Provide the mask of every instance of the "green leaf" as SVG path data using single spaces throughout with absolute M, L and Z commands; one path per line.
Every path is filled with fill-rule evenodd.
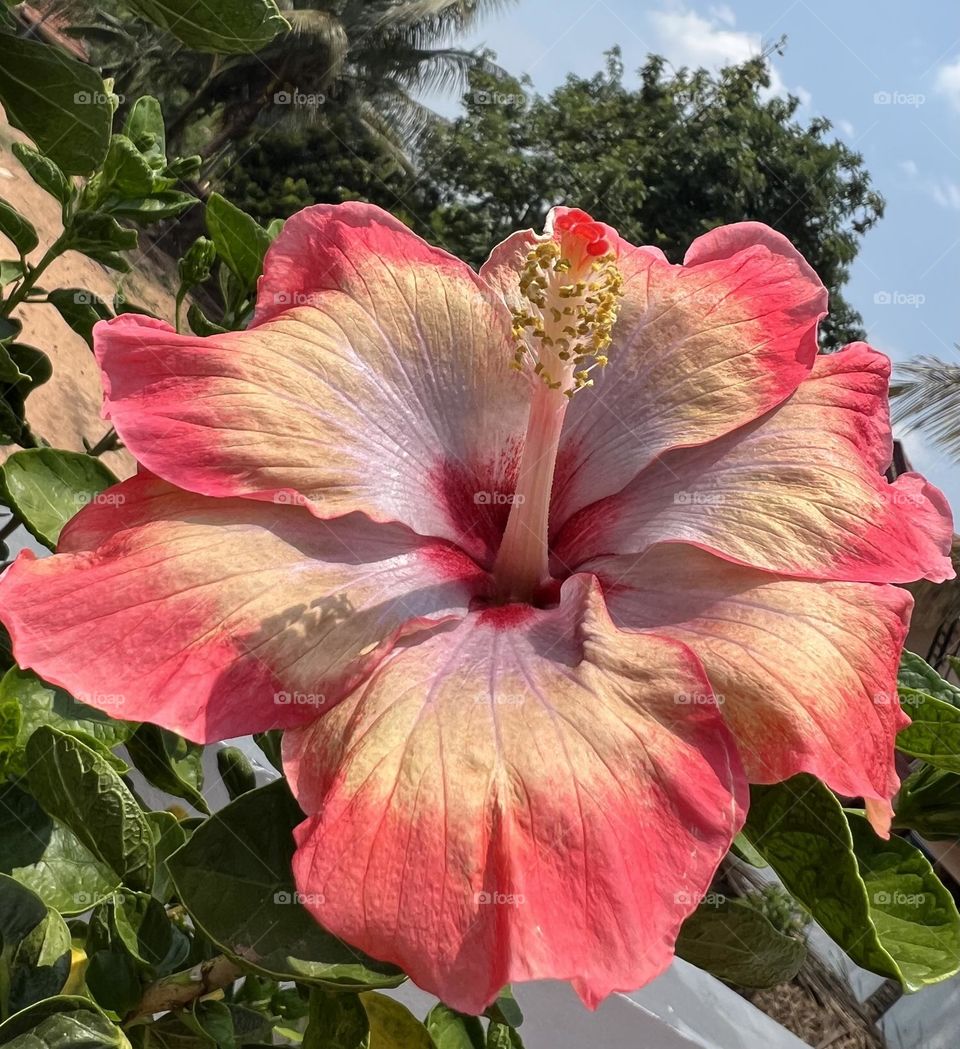
M 21 717 L 18 737 L 9 758 L 11 770 L 23 774 L 25 766 L 23 753 L 28 739 L 35 729 L 44 724 L 49 724 L 65 732 L 80 736 L 83 740 L 92 739 L 109 749 L 124 743 L 134 729 L 134 724 L 114 719 L 102 711 L 77 700 L 64 690 L 43 681 L 33 672 L 15 666 L 9 669 L 0 680 L 0 705 L 13 702 L 18 705 Z M 114 698 L 119 713 L 122 697 L 101 694 L 94 698 L 105 705 Z
M 123 1035 L 89 998 L 70 995 L 59 995 L 39 1002 L 20 1011 L 0 1025 L 0 1045 L 20 1049 L 129 1049 L 129 1044 Z
M 14 756 L 18 753 L 22 719 L 19 704 L 12 700 L 4 700 L 0 697 L 0 776 L 4 776 L 10 771 L 14 760 Z
M 0 233 L 8 238 L 14 245 L 23 257 L 38 247 L 39 241 L 35 227 L 29 221 L 6 202 L 0 199 Z
M 49 448 L 33 448 L 12 453 L 3 464 L 0 476 L 9 503 L 21 517 L 29 531 L 41 542 L 54 550 L 63 526 L 84 506 L 97 499 L 104 490 L 118 483 L 116 477 L 96 458 L 80 453 Z M 121 499 L 122 495 L 114 494 L 103 499 Z
M 103 300 L 88 290 L 74 287 L 56 289 L 48 294 L 47 299 L 58 311 L 69 326 L 84 338 L 88 345 L 93 349 L 93 326 L 101 320 L 107 320 L 113 317 L 113 313 Z
M 77 212 L 71 224 L 69 236 L 65 249 L 70 248 L 99 261 L 112 260 L 104 264 L 114 265 L 116 253 L 137 248 L 138 236 L 137 231 L 122 226 L 110 215 L 86 211 Z
M 211 335 L 225 333 L 227 329 L 209 320 L 197 304 L 193 302 L 188 309 L 187 314 L 187 318 L 191 331 L 196 335 L 204 337 Z
M 487 1031 L 486 1049 L 523 1049 L 522 1041 L 518 1032 L 513 1027 L 496 1022 L 491 1022 Z
M 368 1049 L 371 1045 L 370 1026 L 366 1012 L 358 994 L 331 994 L 318 987 L 313 987 L 310 992 L 308 1019 L 303 1038 L 302 1049 Z
M 142 723 L 127 741 L 127 749 L 133 763 L 150 783 L 162 791 L 185 800 L 203 813 L 209 813 L 209 808 L 201 792 L 203 780 L 202 771 L 203 746 L 191 742 L 172 732 L 149 723 Z
M 103 950 L 120 951 L 128 955 L 138 970 L 142 971 L 151 980 L 180 968 L 186 961 L 190 948 L 190 941 L 171 921 L 163 904 L 152 895 L 123 891 L 114 894 L 97 906 L 90 918 L 86 949 L 91 953 Z
M 280 32 L 289 30 L 289 26 L 272 0 L 218 0 L 212 3 L 201 0 L 128 0 L 128 6 L 141 16 L 168 30 L 193 50 L 229 54 L 246 54 L 260 50 Z
M 72 187 L 60 167 L 49 158 L 30 146 L 19 142 L 12 145 L 12 152 L 24 167 L 34 182 L 52 196 L 62 205 L 66 205 L 72 197 Z
M 509 986 L 503 988 L 494 1003 L 485 1010 L 484 1015 L 497 1023 L 516 1028 L 520 1027 L 523 1022 L 523 1014 Z
M 52 377 L 52 367 L 49 359 L 45 353 L 27 344 L 16 342 L 9 342 L 4 345 L 19 370 L 29 378 L 17 384 L 17 388 L 25 393 L 47 382 Z
M 179 896 L 197 924 L 222 949 L 256 972 L 279 979 L 330 985 L 347 990 L 397 986 L 405 977 L 394 967 L 368 959 L 326 932 L 302 906 L 292 879 L 291 864 L 294 849 L 293 828 L 304 819 L 283 780 L 242 795 L 197 828 L 186 845 L 167 862 Z
M 143 224 L 154 222 L 181 215 L 198 203 L 197 198 L 188 193 L 172 190 L 156 192 L 150 197 L 123 200 L 109 205 L 112 214 Z
M 370 1032 L 370 1049 L 435 1049 L 425 1026 L 401 1003 L 378 992 L 368 991 L 359 996 L 367 1016 Z
M 170 180 L 159 180 L 152 166 L 133 142 L 124 135 L 112 135 L 102 174 L 98 182 L 96 199 L 102 201 L 113 195 L 119 198 L 137 198 L 151 195 L 155 189 L 169 188 Z
M 106 154 L 113 120 L 113 111 L 100 76 L 92 67 L 71 57 L 62 50 L 28 39 L 0 32 L 0 51 L 4 55 L 0 68 L 0 100 L 10 124 L 30 137 L 43 153 L 68 175 L 87 175 L 100 166 Z
M 806 955 L 806 947 L 802 941 L 779 932 L 761 912 L 745 901 L 722 898 L 718 902 L 703 903 L 683 924 L 676 946 L 677 955 L 692 964 L 731 984 L 746 988 L 767 988 L 792 979 L 800 969 Z
M 426 1028 L 432 1039 L 436 1049 L 484 1049 L 485 1041 L 483 1028 L 478 1018 L 457 1012 L 439 1002 L 429 1013 L 425 1022 Z
M 960 708 L 924 692 L 915 689 L 901 688 L 900 694 L 902 702 L 913 722 L 897 734 L 896 747 L 906 754 L 923 759 L 935 767 L 949 771 L 960 772 Z
M 960 688 L 946 681 L 917 654 L 903 651 L 898 678 L 898 685 L 906 689 L 912 689 L 927 693 L 935 698 L 960 707 Z
M 256 788 L 256 776 L 252 763 L 239 748 L 231 746 L 221 748 L 217 753 L 217 759 L 218 771 L 231 800 L 251 790 Z
M 38 895 L 46 905 L 66 915 L 82 913 L 103 900 L 119 887 L 120 877 L 89 851 L 73 833 L 46 813 L 34 798 L 15 783 L 9 782 L 0 788 L 0 811 L 6 816 L 0 823 L 0 870 Z
M 167 902 L 173 894 L 173 888 L 167 865 L 168 858 L 187 841 L 187 834 L 180 822 L 172 813 L 164 811 L 147 812 L 147 818 L 154 832 L 156 867 L 155 881 L 152 891 L 154 896 L 163 903 Z
M 0 385 L 6 386 L 30 378 L 21 372 L 15 361 L 3 343 L 0 343 Z
M 161 170 L 166 166 L 165 126 L 160 104 L 157 99 L 151 96 L 142 96 L 132 106 L 124 126 L 124 134 L 144 156 L 154 169 Z
M 778 875 L 787 889 L 808 909 L 815 920 L 854 961 L 873 972 L 899 980 L 907 992 L 952 976 L 960 967 L 960 917 L 951 898 L 922 854 L 903 840 L 895 837 L 872 845 L 865 833 L 866 824 L 858 815 L 847 818 L 835 796 L 812 776 L 803 774 L 776 786 L 752 788 L 746 835 Z
M 219 256 L 236 276 L 245 290 L 252 291 L 262 271 L 264 255 L 270 244 L 270 236 L 254 219 L 228 201 L 218 193 L 212 193 L 208 201 L 205 213 L 207 228 Z
M 0 1020 L 5 1020 L 18 1011 L 58 993 L 63 987 L 70 972 L 71 956 L 71 937 L 65 923 L 57 912 L 48 908 L 38 896 L 7 875 L 0 875 Z
M 0 289 L 23 277 L 25 272 L 23 263 L 19 260 L 2 260 L 0 263 Z M 0 330 L 0 338 L 7 338 L 7 336 Z
M 947 772 L 925 765 L 910 775 L 902 783 L 894 803 L 895 809 L 894 826 L 900 829 L 908 828 L 914 830 L 923 837 L 932 840 L 948 840 L 960 838 L 960 777 L 957 773 Z
M 89 955 L 84 975 L 87 988 L 99 1005 L 120 1015 L 124 1015 L 135 1007 L 141 996 L 141 983 L 135 962 L 128 954 L 120 950 L 100 949 L 93 951 L 88 947 Z
M 77 739 L 49 726 L 40 726 L 27 742 L 28 778 L 31 789 L 45 810 L 68 827 L 91 852 L 120 876 L 124 884 L 135 890 L 149 891 L 153 885 L 155 855 L 152 829 L 136 800 L 119 776 L 102 756 Z

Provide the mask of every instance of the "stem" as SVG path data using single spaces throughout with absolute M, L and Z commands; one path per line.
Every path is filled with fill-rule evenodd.
M 120 442 L 116 431 L 112 426 L 95 444 L 87 449 L 87 454 L 92 457 L 98 457 L 108 451 L 115 450 L 120 447 Z
M 532 602 L 540 588 L 549 581 L 548 523 L 550 502 L 560 434 L 569 400 L 563 392 L 538 382 L 530 407 L 527 430 L 521 461 L 518 481 L 505 532 L 494 565 L 494 573 L 500 597 L 505 600 Z
M 123 1026 L 127 1026 L 138 1018 L 183 1007 L 210 993 L 229 986 L 243 974 L 243 970 L 235 963 L 224 955 L 219 955 L 200 964 L 189 970 L 165 977 L 147 986 L 139 1002 L 125 1018 Z
M 63 252 L 66 235 L 64 231 L 53 243 L 37 264 L 26 275 L 18 287 L 0 307 L 0 316 L 9 316 L 15 307 L 19 305 L 28 295 L 39 277 L 52 262 Z

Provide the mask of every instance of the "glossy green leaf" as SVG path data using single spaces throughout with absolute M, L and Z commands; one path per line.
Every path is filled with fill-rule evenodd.
M 448 1007 L 442 1003 L 438 1003 L 430 1012 L 426 1018 L 425 1025 L 437 1049 L 484 1049 L 485 1043 L 484 1030 L 478 1017 L 462 1014 Z
M 11 241 L 22 256 L 28 254 L 38 246 L 39 242 L 36 230 L 32 223 L 21 214 L 11 205 L 0 198 L 0 234 L 6 237 Z
M 920 851 L 896 836 L 887 842 L 867 837 L 865 821 L 857 815 L 846 816 L 835 796 L 821 783 L 807 774 L 774 786 L 753 788 L 745 833 L 790 891 L 829 935 L 862 967 L 900 981 L 907 992 L 944 979 L 960 970 L 960 916 L 951 898 Z
M 925 692 L 901 687 L 900 694 L 904 707 L 913 722 L 897 734 L 896 747 L 906 754 L 923 759 L 935 767 L 949 771 L 960 772 L 960 708 Z
M 128 0 L 129 7 L 143 17 L 168 30 L 193 50 L 229 54 L 246 54 L 260 50 L 280 32 L 290 30 L 273 0 L 142 0 Z
M 155 858 L 153 833 L 140 806 L 113 768 L 95 751 L 77 739 L 49 726 L 40 726 L 27 742 L 28 778 L 31 789 L 45 810 L 69 828 L 94 855 L 118 874 L 131 889 L 149 892 L 153 883 Z
M 127 750 L 134 764 L 149 782 L 162 791 L 185 800 L 201 812 L 208 813 L 209 809 L 201 791 L 203 782 L 202 767 L 203 746 L 193 743 L 174 733 L 149 723 L 142 723 L 127 741 Z
M 100 166 L 107 151 L 113 118 L 112 107 L 99 74 L 90 66 L 71 57 L 59 48 L 0 32 L 0 52 L 4 56 L 0 68 L 0 101 L 11 124 L 32 139 L 36 146 L 68 175 L 87 175 Z
M 256 220 L 232 204 L 218 193 L 212 193 L 208 201 L 205 214 L 208 231 L 216 247 L 217 253 L 239 280 L 244 289 L 251 291 L 262 271 L 264 255 L 270 244 L 270 236 Z
M 15 361 L 3 343 L 0 343 L 0 386 L 5 386 L 13 384 L 28 378 L 20 370 Z
M 168 858 L 187 841 L 186 830 L 172 813 L 164 811 L 148 812 L 147 817 L 154 834 L 156 873 L 152 894 L 165 904 L 173 894 L 173 887 L 167 864 Z
M 23 520 L 29 531 L 41 542 L 54 550 L 62 527 L 84 506 L 98 498 L 103 491 L 117 483 L 116 477 L 97 459 L 82 453 L 48 448 L 32 448 L 15 452 L 4 461 L 0 475 L 7 499 Z
M 60 914 L 46 906 L 38 896 L 8 876 L 0 874 L 0 1020 L 4 1021 L 17 1012 L 39 1001 L 57 994 L 62 990 L 70 971 L 72 938 Z
M 764 988 L 788 981 L 796 975 L 806 956 L 806 947 L 802 941 L 783 934 L 758 910 L 744 901 L 721 898 L 701 905 L 684 923 L 676 944 L 677 955 L 692 964 L 731 984 L 746 988 Z
M 21 753 L 33 731 L 41 725 L 48 724 L 82 738 L 91 738 L 109 749 L 119 746 L 129 737 L 135 727 L 132 723 L 114 719 L 102 711 L 77 700 L 64 690 L 43 681 L 34 672 L 14 666 L 0 678 L 0 703 L 17 702 L 21 715 L 18 747 Z M 107 704 L 114 700 L 117 713 L 122 709 L 122 697 L 100 694 L 95 697 L 100 704 Z M 22 757 L 11 765 L 16 772 L 24 772 Z
M 293 829 L 304 818 L 283 780 L 244 794 L 198 827 L 186 845 L 167 861 L 178 893 L 193 918 L 211 940 L 255 971 L 280 979 L 339 986 L 345 990 L 395 986 L 405 979 L 394 967 L 368 959 L 323 930 L 302 905 L 292 880 L 291 863 L 294 848 Z M 231 892 L 222 890 L 228 882 Z
M 93 347 L 92 329 L 98 321 L 112 319 L 113 313 L 106 303 L 93 293 L 86 289 L 73 287 L 55 289 L 48 294 L 47 299 L 58 311 L 66 323 L 76 332 L 82 336 L 89 346 Z
M 898 685 L 906 689 L 914 689 L 928 694 L 954 706 L 960 706 L 960 687 L 946 681 L 918 655 L 905 651 L 902 655 L 898 678 Z
M 19 1012 L 0 1025 L 0 1046 L 16 1049 L 129 1049 L 129 1043 L 123 1034 L 89 998 L 71 995 L 60 995 L 46 999 Z
M 30 146 L 19 142 L 12 145 L 12 152 L 24 167 L 34 182 L 52 196 L 62 205 L 67 204 L 72 195 L 72 187 L 60 167 L 49 158 Z
M 120 886 L 120 878 L 110 867 L 95 856 L 71 831 L 47 814 L 34 798 L 13 781 L 0 787 L 0 810 L 5 818 L 0 821 L 0 872 L 9 875 L 39 896 L 47 906 L 67 915 L 85 912 L 115 891 Z

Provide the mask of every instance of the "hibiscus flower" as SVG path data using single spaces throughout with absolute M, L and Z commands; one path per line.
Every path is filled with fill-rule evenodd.
M 53 558 L 22 554 L 0 583 L 0 602 L 19 662 L 78 695 L 121 694 L 124 718 L 149 720 L 202 742 L 282 727 L 285 771 L 307 818 L 296 830 L 295 878 L 317 920 L 347 942 L 396 965 L 455 1008 L 478 1013 L 508 981 L 569 978 L 587 1004 L 646 983 L 669 965 L 678 928 L 700 899 L 744 818 L 748 786 L 812 772 L 841 794 L 862 797 L 882 834 L 896 786 L 892 744 L 902 722 L 894 682 L 912 598 L 892 583 L 950 578 L 951 517 L 942 494 L 912 473 L 889 485 L 888 359 L 862 343 L 818 357 L 817 330 L 828 296 L 811 268 L 783 236 L 756 222 L 719 228 L 696 240 L 679 266 L 654 248 L 632 246 L 579 210 L 556 208 L 543 235 L 520 231 L 496 248 L 479 275 L 372 205 L 313 206 L 290 219 L 268 254 L 250 329 L 200 338 L 130 313 L 94 329 L 109 417 L 142 469 L 69 523 Z

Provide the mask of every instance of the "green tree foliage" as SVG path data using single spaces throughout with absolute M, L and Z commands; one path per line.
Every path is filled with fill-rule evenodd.
M 831 292 L 831 316 L 823 334 L 828 348 L 862 337 L 860 318 L 840 294 L 862 235 L 883 215 L 883 199 L 872 189 L 860 155 L 830 137 L 830 122 L 818 117 L 804 125 L 797 120 L 798 99 L 769 96 L 770 77 L 765 62 L 760 59 L 713 74 L 703 71 L 668 72 L 664 59 L 652 55 L 641 69 L 637 87 L 626 82 L 618 49 L 609 52 L 606 68 L 589 79 L 572 75 L 548 97 L 532 96 L 521 82 L 474 71 L 461 118 L 436 126 L 425 143 L 419 162 L 440 196 L 429 222 L 434 236 L 449 249 L 479 264 L 492 245 L 519 227 L 540 227 L 550 206 L 559 202 L 580 206 L 617 228 L 627 240 L 659 246 L 677 262 L 692 239 L 717 225 L 748 219 L 764 221 L 785 234 L 809 260 Z

